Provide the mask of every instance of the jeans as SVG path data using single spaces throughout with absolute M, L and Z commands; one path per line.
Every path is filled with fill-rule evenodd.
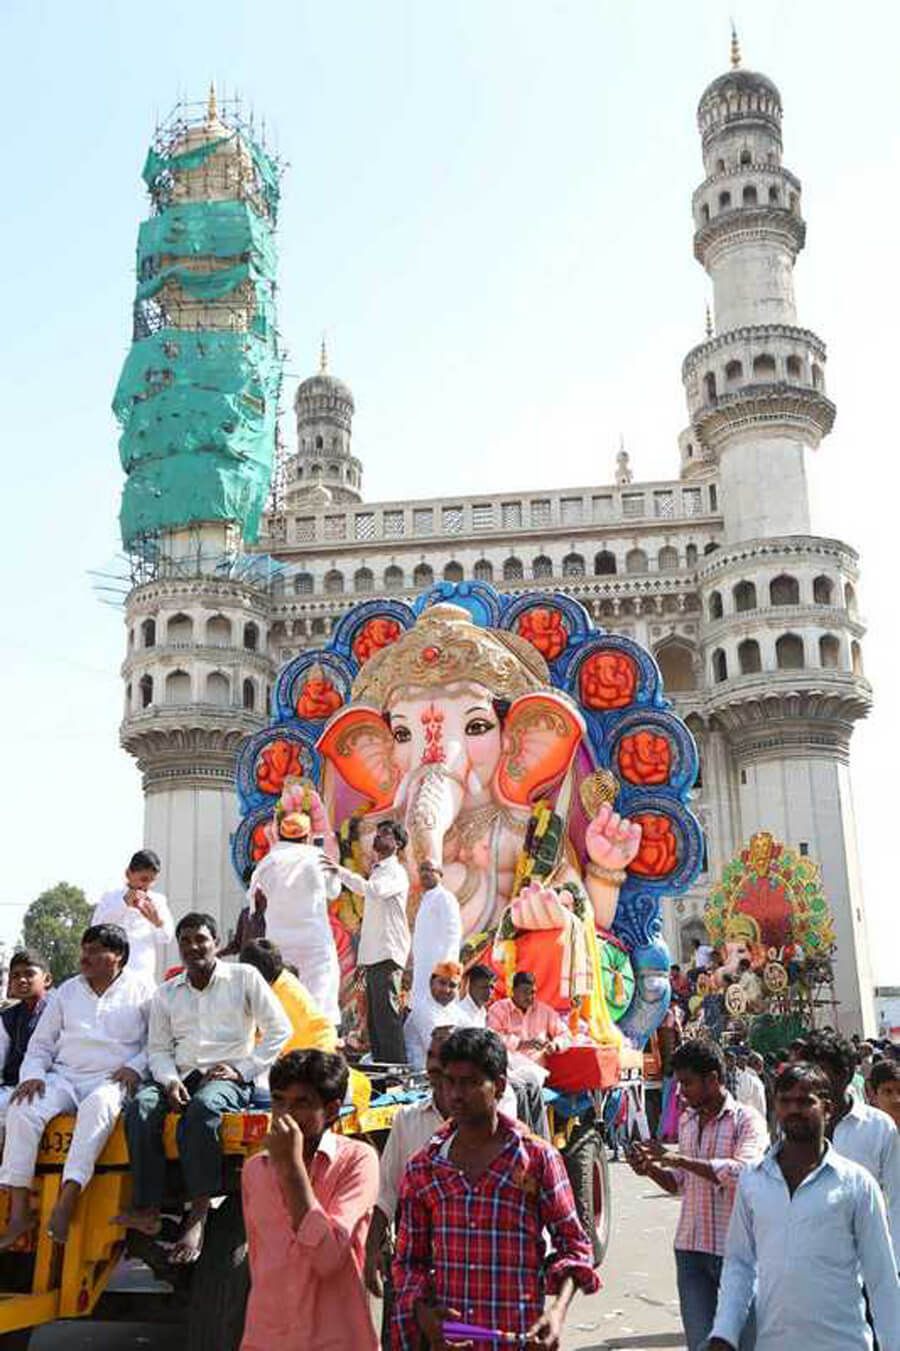
M 723 1259 L 720 1255 L 703 1252 L 675 1249 L 677 1283 L 682 1322 L 686 1338 L 688 1351 L 703 1351 L 714 1323 Z M 755 1343 L 755 1319 L 752 1307 L 740 1341 L 739 1351 L 751 1351 Z
M 367 1001 L 367 1024 L 372 1057 L 377 1063 L 405 1064 L 407 1060 L 400 1009 L 400 997 L 402 969 L 398 964 L 388 959 L 365 967 L 365 978 Z
M 222 1167 L 219 1130 L 223 1114 L 245 1110 L 251 1101 L 252 1085 L 223 1080 L 212 1080 L 201 1084 L 201 1075 L 196 1071 L 186 1076 L 184 1083 L 192 1099 L 180 1115 L 176 1131 L 180 1164 L 187 1196 L 191 1200 L 219 1195 L 222 1189 Z M 138 1210 L 159 1209 L 164 1198 L 166 1165 L 163 1143 L 163 1127 L 169 1108 L 165 1088 L 154 1082 L 143 1084 L 125 1109 L 125 1128 L 132 1174 L 133 1204 Z

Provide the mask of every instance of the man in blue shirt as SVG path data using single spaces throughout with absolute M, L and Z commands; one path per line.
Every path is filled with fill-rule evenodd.
M 881 1351 L 900 1351 L 900 1290 L 881 1192 L 867 1170 L 837 1154 L 824 1135 L 832 1108 L 829 1078 L 819 1066 L 799 1063 L 784 1069 L 775 1084 L 775 1111 L 783 1136 L 758 1165 L 742 1174 L 728 1234 L 716 1316 L 707 1351 L 731 1351 L 736 1348 L 755 1291 L 757 1330 L 756 1351 L 783 1351 L 791 1346 L 817 1351 L 872 1351 L 872 1334 L 866 1323 L 862 1286 L 865 1281 Z

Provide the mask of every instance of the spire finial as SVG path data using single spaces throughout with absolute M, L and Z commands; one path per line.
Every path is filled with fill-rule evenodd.
M 214 82 L 210 81 L 207 110 L 207 123 L 211 124 L 218 119 L 218 113 L 216 92 Z
M 713 322 L 709 304 L 707 302 L 705 313 L 705 329 L 707 339 L 711 339 L 714 335 Z
M 320 354 L 319 373 L 324 375 L 328 373 L 328 355 L 325 335 L 323 332 L 320 348 Z
M 732 19 L 731 26 L 731 51 L 730 53 L 731 65 L 734 70 L 741 67 L 741 50 L 736 25 Z

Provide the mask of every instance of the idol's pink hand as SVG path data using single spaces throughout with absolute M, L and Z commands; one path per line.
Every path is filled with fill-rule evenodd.
M 641 838 L 641 826 L 620 816 L 608 805 L 604 805 L 596 816 L 588 825 L 586 833 L 586 846 L 589 857 L 596 865 L 615 871 L 624 870 L 637 854 Z

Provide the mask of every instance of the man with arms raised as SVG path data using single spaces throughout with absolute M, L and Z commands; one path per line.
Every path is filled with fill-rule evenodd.
M 188 913 L 177 924 L 176 935 L 184 970 L 158 988 L 151 1003 L 148 1051 L 152 1082 L 143 1085 L 127 1108 L 125 1123 L 133 1180 L 133 1210 L 114 1221 L 153 1236 L 159 1231 L 166 1169 L 163 1141 L 164 1120 L 169 1111 L 181 1113 L 177 1133 L 179 1158 L 190 1207 L 180 1239 L 170 1255 L 174 1263 L 191 1263 L 199 1256 L 211 1198 L 221 1193 L 222 1172 L 219 1130 L 224 1113 L 243 1110 L 250 1104 L 254 1079 L 272 1064 L 291 1032 L 290 1020 L 258 971 L 249 965 L 221 962 L 216 955 L 218 932 L 214 919 L 206 914 Z
M 758 1165 L 742 1173 L 727 1238 L 718 1304 L 708 1351 L 731 1351 L 738 1346 L 755 1291 L 757 1333 L 755 1351 L 786 1351 L 790 1347 L 815 1351 L 871 1351 L 872 1339 L 867 1324 L 861 1286 L 864 1282 L 881 1351 L 900 1349 L 900 1293 L 882 1196 L 868 1170 L 840 1156 L 826 1138 L 825 1127 L 832 1108 L 828 1076 L 819 1066 L 797 1063 L 784 1069 L 775 1083 L 775 1112 L 783 1137 Z
M 445 1085 L 445 1106 L 451 1118 L 407 1167 L 400 1194 L 399 1228 L 393 1274 L 396 1301 L 391 1329 L 395 1351 L 418 1351 L 422 1334 L 432 1351 L 444 1351 L 448 1326 L 461 1317 L 469 1326 L 468 1345 L 478 1351 L 494 1345 L 494 1339 L 473 1329 L 498 1330 L 557 1351 L 565 1315 L 577 1287 L 591 1293 L 598 1288 L 590 1246 L 579 1221 L 563 1161 L 555 1149 L 497 1111 L 506 1082 L 506 1051 L 498 1037 L 486 1029 L 463 1028 L 455 1030 L 439 1050 Z M 542 1233 L 547 1230 L 553 1248 L 545 1260 Z M 554 1298 L 545 1310 L 546 1292 Z

